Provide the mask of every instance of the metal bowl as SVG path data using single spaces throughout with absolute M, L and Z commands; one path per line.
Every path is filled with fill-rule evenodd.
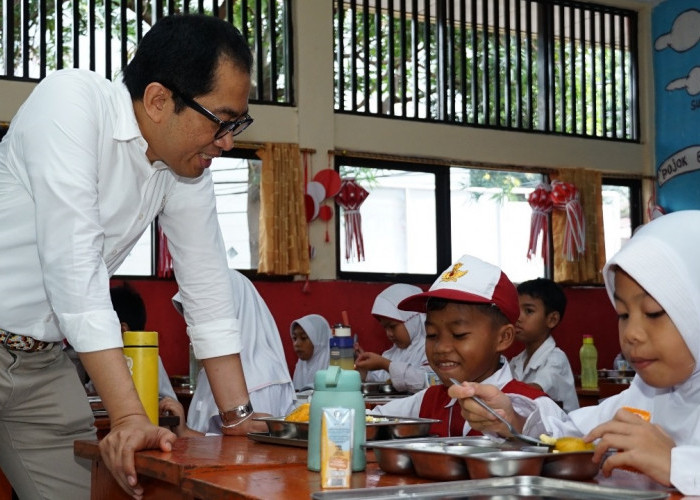
M 361 390 L 363 395 L 377 395 L 396 394 L 401 393 L 395 389 L 391 383 L 383 382 L 363 382 L 361 385 Z
M 391 439 L 402 439 L 424 437 L 428 435 L 431 425 L 440 421 L 436 419 L 397 417 L 393 416 L 371 415 L 373 417 L 383 419 L 380 421 L 367 423 L 366 436 L 367 441 Z
M 381 418 L 379 422 L 367 422 L 366 427 L 366 441 L 373 441 L 394 439 L 417 438 L 427 436 L 431 425 L 440 421 L 435 419 L 413 418 L 375 415 L 374 418 Z M 255 420 L 263 421 L 267 424 L 270 436 L 288 439 L 308 440 L 309 422 L 295 422 L 287 421 L 282 417 L 256 417 Z
M 555 453 L 547 454 L 542 469 L 542 475 L 546 477 L 574 480 L 589 480 L 597 475 L 600 465 L 592 461 L 594 450 L 586 451 Z
M 538 476 L 541 474 L 545 458 L 545 454 L 541 453 L 512 450 L 504 450 L 488 453 L 484 453 L 468 455 L 463 457 L 470 479 L 485 479 L 495 477 L 505 477 L 525 475 L 526 476 Z

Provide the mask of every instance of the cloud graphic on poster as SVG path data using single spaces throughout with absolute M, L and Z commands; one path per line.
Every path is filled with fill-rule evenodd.
M 700 11 L 692 9 L 680 14 L 674 21 L 670 32 L 662 35 L 658 37 L 655 43 L 655 48 L 658 52 L 669 47 L 678 52 L 683 52 L 688 50 L 697 44 L 700 40 Z
M 690 72 L 686 78 L 681 78 L 671 81 L 666 87 L 667 91 L 687 89 L 688 94 L 692 96 L 700 94 L 700 67 L 694 67 Z

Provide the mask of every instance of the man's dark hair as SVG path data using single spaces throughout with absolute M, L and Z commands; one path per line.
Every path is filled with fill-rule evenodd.
M 145 329 L 146 317 L 146 308 L 141 296 L 131 286 L 125 284 L 123 285 L 110 288 L 110 294 L 113 307 L 118 317 L 119 321 L 127 324 L 129 329 L 133 331 L 142 331 Z
M 133 58 L 124 70 L 123 79 L 133 101 L 142 99 L 146 87 L 153 82 L 159 82 L 176 92 L 192 98 L 206 94 L 213 90 L 215 74 L 221 59 L 229 59 L 242 71 L 250 75 L 254 58 L 242 34 L 232 25 L 214 16 L 185 14 L 168 16 L 161 19 L 148 31 L 139 44 Z M 177 95 L 174 96 L 177 113 L 186 105 Z
M 518 295 L 528 295 L 534 298 L 541 300 L 545 309 L 545 314 L 557 311 L 560 316 L 560 320 L 563 318 L 567 303 L 567 300 L 562 288 L 552 280 L 544 278 L 537 278 L 537 279 L 526 281 L 517 286 Z
M 491 319 L 493 326 L 500 327 L 511 323 L 510 321 L 495 304 L 476 303 L 468 302 L 463 302 L 434 297 L 429 297 L 426 304 L 426 311 L 436 311 L 443 310 L 450 303 L 463 303 L 474 307 L 481 312 L 486 315 Z

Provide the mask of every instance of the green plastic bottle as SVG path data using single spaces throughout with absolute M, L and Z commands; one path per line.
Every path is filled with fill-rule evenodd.
M 597 351 L 591 335 L 583 335 L 583 343 L 580 349 L 581 375 L 581 387 L 584 389 L 594 389 L 598 388 L 597 358 L 598 358 Z

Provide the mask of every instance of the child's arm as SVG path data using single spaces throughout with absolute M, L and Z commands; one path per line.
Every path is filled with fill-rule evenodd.
M 184 412 L 184 408 L 180 402 L 168 397 L 163 397 L 159 403 L 159 410 L 161 414 L 167 412 L 179 417 L 179 423 L 177 427 L 172 430 L 179 437 L 192 437 L 203 436 L 204 434 L 189 428 L 186 424 L 186 418 Z
M 357 369 L 368 371 L 373 370 L 382 370 L 389 371 L 390 360 L 376 353 L 365 351 L 358 356 L 355 362 L 355 365 Z
M 526 418 L 514 411 L 510 398 L 496 387 L 494 385 L 464 382 L 460 385 L 453 385 L 447 390 L 450 397 L 457 398 L 462 409 L 461 413 L 473 429 L 483 432 L 497 433 L 502 436 L 508 436 L 509 432 L 503 423 L 471 399 L 471 396 L 478 396 L 514 426 L 516 430 L 522 431 Z
M 603 464 L 602 469 L 605 476 L 609 476 L 614 468 L 625 467 L 631 467 L 652 478 L 662 484 L 669 486 L 671 474 L 671 451 L 675 444 L 673 440 L 660 426 L 648 422 L 631 412 L 620 408 L 615 414 L 613 419 L 594 428 L 583 439 L 587 441 L 600 440 L 597 444 L 593 460 L 599 463 L 607 451 L 611 449 L 618 451 L 608 457 Z

